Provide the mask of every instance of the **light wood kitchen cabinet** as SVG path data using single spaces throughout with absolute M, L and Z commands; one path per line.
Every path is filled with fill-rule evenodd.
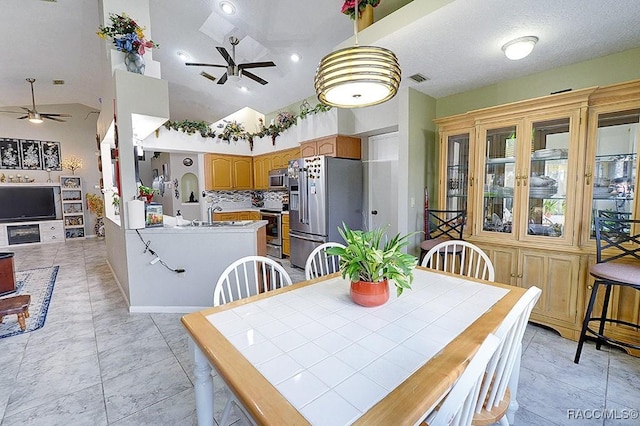
M 336 136 L 327 137 L 304 142 L 300 143 L 300 149 L 301 157 L 308 157 L 316 155 L 323 155 L 342 158 L 361 159 L 361 139 L 353 137 L 341 135 L 334 135 Z
M 272 168 L 272 155 L 270 154 L 253 157 L 253 162 L 254 188 L 255 189 L 265 190 L 268 189 L 268 173 Z
M 539 286 L 543 294 L 531 314 L 531 321 L 554 328 L 565 337 L 577 340 L 593 283 L 588 271 L 595 255 L 593 216 L 600 209 L 636 217 L 640 211 L 640 202 L 633 192 L 638 186 L 637 155 L 640 144 L 640 80 L 610 86 L 588 88 L 479 110 L 435 120 L 439 131 L 439 166 L 437 195 L 430 200 L 431 208 L 466 209 L 467 219 L 464 238 L 485 250 L 495 266 L 496 281 L 522 287 Z M 640 318 L 640 292 L 617 289 L 612 294 L 609 311 L 616 318 L 636 324 Z M 628 326 L 609 326 L 611 337 L 640 344 L 640 332 Z M 599 300 L 594 312 L 600 312 L 603 300 Z
M 300 148 L 291 148 L 293 149 L 289 149 L 282 151 L 283 155 L 283 167 L 287 168 L 290 161 L 291 161 L 302 157 L 300 152 Z
M 281 216 L 282 224 L 282 253 L 287 256 L 290 256 L 290 240 L 289 233 L 290 227 L 289 218 L 289 214 L 284 214 Z
M 211 154 L 205 155 L 205 184 L 207 190 L 250 190 L 253 186 L 253 175 L 252 170 L 253 164 L 252 157 L 242 156 Z

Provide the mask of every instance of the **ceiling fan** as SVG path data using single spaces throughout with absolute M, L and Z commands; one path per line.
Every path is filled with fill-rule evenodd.
M 34 94 L 33 84 L 36 80 L 33 78 L 27 78 L 26 81 L 30 83 L 31 87 L 32 105 L 32 109 L 21 107 L 25 112 L 26 110 L 26 115 L 17 118 L 20 119 L 27 119 L 31 122 L 35 123 L 39 123 L 43 122 L 43 119 L 47 119 L 60 122 L 67 122 L 58 117 L 73 117 L 69 114 L 47 113 L 39 113 L 36 108 Z M 19 114 L 24 114 L 23 112 L 9 111 L 0 111 L 1 112 Z
M 184 65 L 191 66 L 205 66 L 225 68 L 228 70 L 224 73 L 217 82 L 217 84 L 224 84 L 228 78 L 233 78 L 238 79 L 243 76 L 245 76 L 263 85 L 265 85 L 269 82 L 246 70 L 252 68 L 270 67 L 277 66 L 272 62 L 256 62 L 236 64 L 235 59 L 235 46 L 241 41 L 237 38 L 232 36 L 229 40 L 232 46 L 232 55 L 229 55 L 228 51 L 223 47 L 217 46 L 216 48 L 223 57 L 227 63 L 227 65 L 188 62 Z

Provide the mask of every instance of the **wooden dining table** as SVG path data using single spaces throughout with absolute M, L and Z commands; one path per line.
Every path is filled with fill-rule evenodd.
M 190 337 L 193 351 L 197 418 L 199 425 L 214 425 L 212 367 L 256 424 L 287 425 L 345 425 L 349 424 L 412 425 L 420 422 L 446 395 L 488 334 L 495 331 L 526 289 L 416 267 L 411 291 L 406 289 L 400 297 L 393 295 L 383 306 L 368 308 L 357 305 L 350 300 L 348 282 L 336 273 L 183 316 L 182 322 Z

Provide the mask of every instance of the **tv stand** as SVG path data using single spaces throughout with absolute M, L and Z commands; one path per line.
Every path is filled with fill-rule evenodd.
M 0 224 L 0 247 L 13 247 L 22 246 L 30 244 L 39 244 L 61 242 L 65 241 L 64 227 L 62 220 L 47 220 L 45 221 L 32 221 L 4 223 Z

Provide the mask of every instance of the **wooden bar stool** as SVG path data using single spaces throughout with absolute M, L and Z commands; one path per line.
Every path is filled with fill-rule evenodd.
M 30 295 L 19 295 L 0 299 L 0 323 L 2 323 L 4 316 L 8 315 L 17 314 L 19 325 L 22 331 L 25 331 L 26 327 L 25 319 L 29 317 L 28 309 L 30 302 Z

